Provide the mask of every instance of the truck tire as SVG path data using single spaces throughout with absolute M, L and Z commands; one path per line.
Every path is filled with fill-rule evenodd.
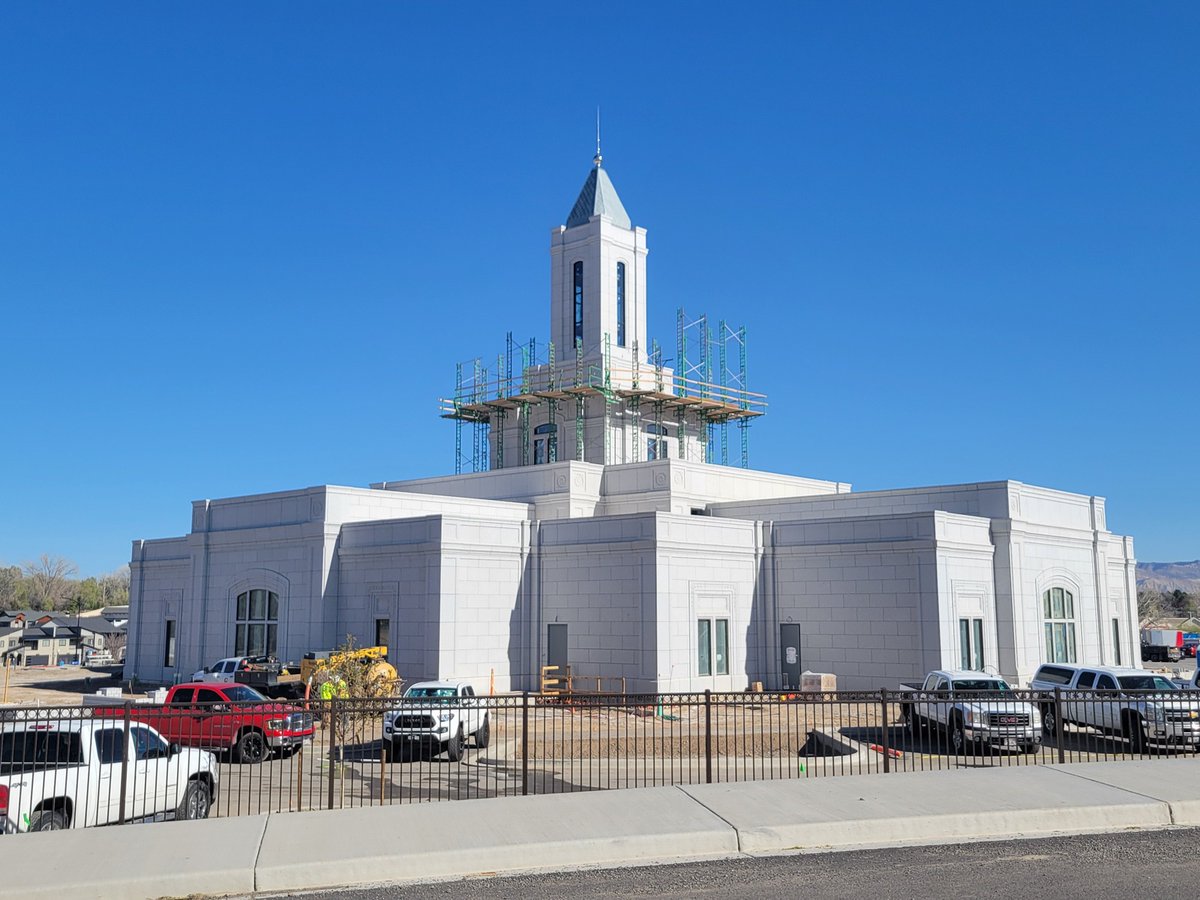
M 464 733 L 461 723 L 457 732 L 447 743 L 447 755 L 450 760 L 454 762 L 460 761 L 464 755 L 466 742 Z
M 1041 712 L 1043 733 L 1047 736 L 1054 737 L 1057 732 L 1057 719 L 1055 711 L 1055 706 L 1052 704 L 1043 705 Z
M 69 825 L 69 821 L 65 812 L 59 809 L 47 808 L 35 812 L 31 818 L 28 828 L 29 832 L 67 829 Z
M 920 716 L 916 712 L 914 708 L 910 707 L 908 713 L 907 723 L 910 734 L 915 738 L 919 738 L 926 727 Z
M 1147 740 L 1142 718 L 1135 713 L 1127 713 L 1122 720 L 1122 729 L 1123 735 L 1128 741 L 1132 752 L 1141 754 L 1147 751 Z
M 269 752 L 265 738 L 261 732 L 254 729 L 246 729 L 239 737 L 234 747 L 235 762 L 246 763 L 262 763 L 267 757 Z
M 968 742 L 966 738 L 962 718 L 956 714 L 952 719 L 949 728 L 949 733 L 951 748 L 955 754 L 964 755 L 968 752 Z
M 196 820 L 208 818 L 211 807 L 212 798 L 208 784 L 198 779 L 194 779 L 189 782 L 175 814 L 176 820 Z
M 479 749 L 483 749 L 487 748 L 490 742 L 490 716 L 485 714 L 482 725 L 474 734 L 475 746 Z

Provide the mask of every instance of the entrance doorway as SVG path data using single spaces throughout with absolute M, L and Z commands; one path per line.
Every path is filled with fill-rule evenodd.
M 549 624 L 547 636 L 547 666 L 558 666 L 557 670 L 551 673 L 552 677 L 565 678 L 568 664 L 568 626 L 564 624 Z
M 781 668 L 784 690 L 800 689 L 801 683 L 800 636 L 800 625 L 787 623 L 780 626 L 780 636 Z

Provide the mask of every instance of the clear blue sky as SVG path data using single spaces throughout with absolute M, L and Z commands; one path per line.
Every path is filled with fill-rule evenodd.
M 436 398 L 452 391 L 455 361 L 496 355 L 506 334 L 547 337 L 549 230 L 563 222 L 591 164 L 595 105 L 603 105 L 605 163 L 635 223 L 649 228 L 651 329 L 673 350 L 676 306 L 746 324 L 751 387 L 769 393 L 772 412 L 752 428 L 751 465 L 874 489 L 1009 478 L 1108 497 L 1110 528 L 1134 535 L 1141 560 L 1200 558 L 1196 333 L 1200 282 L 1200 5 L 1193 3 L 683 4 L 9 3 L 0 6 L 0 302 L 3 317 L 0 563 L 17 563 L 45 552 L 74 558 L 83 574 L 100 574 L 128 561 L 130 539 L 186 534 L 192 500 L 334 483 L 354 485 L 453 472 L 453 426 L 437 417 Z

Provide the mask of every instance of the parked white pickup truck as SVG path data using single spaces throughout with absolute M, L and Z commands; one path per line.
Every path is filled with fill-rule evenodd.
M 439 753 L 444 750 L 451 761 L 459 761 L 465 752 L 467 736 L 473 736 L 476 748 L 486 748 L 490 740 L 490 716 L 482 707 L 470 684 L 459 681 L 430 681 L 417 683 L 408 688 L 395 707 L 384 714 L 384 749 L 389 759 L 409 759 L 416 752 L 423 749 Z
M 210 666 L 193 673 L 191 680 L 194 683 L 198 682 L 211 683 L 235 683 L 235 675 L 239 666 L 247 657 L 242 656 L 220 660 Z
M 904 716 L 914 736 L 929 728 L 945 731 L 955 752 L 964 753 L 973 743 L 1032 753 L 1041 742 L 1041 723 L 1039 713 L 1033 703 L 1002 697 L 1012 690 L 1003 679 L 982 672 L 962 670 L 939 670 L 929 673 L 921 685 L 901 685 L 906 689 L 920 692 L 913 699 L 902 704 Z
M 120 821 L 122 766 L 126 759 L 124 810 L 125 819 L 137 819 L 172 813 L 176 819 L 205 819 L 217 795 L 218 773 L 216 760 L 210 752 L 168 745 L 154 729 L 134 722 L 127 739 L 122 721 L 65 720 L 58 722 L 6 722 L 0 736 L 0 823 L 5 833 L 87 827 Z
M 1032 688 L 1043 693 L 1042 718 L 1047 733 L 1052 735 L 1059 726 L 1055 718 L 1057 708 L 1061 707 L 1061 723 L 1092 728 L 1104 733 L 1125 738 L 1134 752 L 1141 752 L 1149 746 L 1159 747 L 1189 745 L 1200 747 L 1200 703 L 1189 697 L 1179 695 L 1177 686 L 1166 676 L 1131 667 L 1088 666 L 1055 663 L 1041 665 L 1031 681 Z M 1060 703 L 1056 705 L 1050 695 L 1055 689 L 1059 690 Z

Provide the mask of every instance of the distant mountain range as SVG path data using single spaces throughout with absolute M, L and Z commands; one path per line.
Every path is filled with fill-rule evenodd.
M 1137 563 L 1136 578 L 1138 587 L 1167 592 L 1181 590 L 1187 593 L 1200 593 L 1200 560 L 1188 562 L 1154 563 L 1156 562 Z

